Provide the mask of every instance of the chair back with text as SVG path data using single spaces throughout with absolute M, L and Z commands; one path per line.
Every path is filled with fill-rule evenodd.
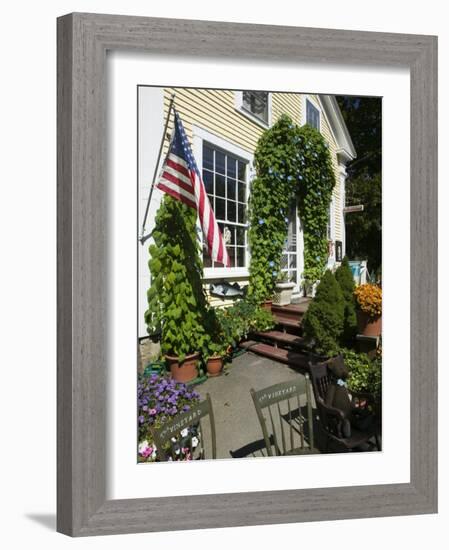
M 314 446 L 313 419 L 309 375 L 299 375 L 296 379 L 271 386 L 257 391 L 253 389 L 250 390 L 261 427 L 268 456 L 278 456 L 317 452 Z
M 216 439 L 215 424 L 212 403 L 208 393 L 204 401 L 192 405 L 189 411 L 178 414 L 158 428 L 152 428 L 151 431 L 154 441 L 157 447 L 158 456 L 160 461 L 175 460 L 192 460 L 209 458 L 216 459 Z M 208 416 L 209 422 L 203 420 Z

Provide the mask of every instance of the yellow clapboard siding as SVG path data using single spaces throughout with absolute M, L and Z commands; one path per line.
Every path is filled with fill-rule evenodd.
M 221 138 L 238 146 L 252 154 L 256 148 L 258 140 L 264 131 L 263 125 L 257 123 L 236 108 L 235 97 L 235 92 L 230 90 L 220 90 L 177 88 L 165 88 L 164 93 L 164 109 L 167 114 L 171 93 L 176 92 L 175 103 L 184 125 L 189 141 L 193 141 L 192 125 L 200 127 Z M 337 146 L 328 122 L 322 109 L 321 132 L 328 144 L 335 175 L 336 186 L 333 191 L 334 207 L 334 235 L 337 240 L 341 240 L 343 232 L 341 210 L 342 206 L 339 179 L 337 151 Z M 271 115 L 273 124 L 283 113 L 291 116 L 295 123 L 301 124 L 303 117 L 303 95 L 294 93 L 273 93 L 271 97 Z M 319 96 L 310 95 L 310 97 L 320 104 Z M 164 145 L 164 155 L 168 146 L 168 139 Z M 169 134 L 172 129 L 172 122 L 169 123 Z

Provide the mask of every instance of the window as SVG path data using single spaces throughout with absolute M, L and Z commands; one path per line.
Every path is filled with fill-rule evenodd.
M 269 122 L 269 92 L 243 91 L 242 94 L 242 108 L 250 113 L 262 121 L 266 124 L 270 123 Z
M 306 123 L 315 128 L 320 131 L 320 111 L 313 105 L 311 101 L 307 100 L 306 101 Z
M 332 240 L 332 201 L 329 205 L 328 210 L 327 229 L 327 238 L 328 240 Z
M 246 267 L 247 230 L 246 223 L 247 195 L 248 163 L 203 141 L 203 167 L 202 174 L 205 187 L 218 224 L 225 240 L 227 250 L 230 257 L 231 267 Z M 204 268 L 219 267 L 224 267 L 222 263 L 213 262 L 207 250 L 203 247 Z
M 289 220 L 287 236 L 284 245 L 284 250 L 282 251 L 281 262 L 281 271 L 287 274 L 288 281 L 298 283 L 297 251 L 297 209 L 296 204 L 294 201 L 290 206 L 288 218 Z

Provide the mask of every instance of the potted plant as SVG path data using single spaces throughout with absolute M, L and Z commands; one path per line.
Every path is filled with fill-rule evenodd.
M 382 291 L 380 286 L 368 283 L 359 286 L 355 289 L 354 294 L 357 305 L 357 321 L 359 333 L 365 336 L 380 336 L 382 329 Z
M 228 342 L 224 341 L 220 343 L 216 342 L 211 342 L 209 346 L 209 351 L 206 360 L 206 367 L 207 373 L 209 377 L 215 377 L 220 375 L 222 371 L 224 363 L 224 360 L 227 354 L 229 346 Z
M 189 382 L 198 376 L 198 368 L 199 352 L 204 349 L 209 337 L 206 328 L 208 321 L 209 309 L 202 284 L 202 264 L 196 234 L 196 212 L 192 209 L 166 194 L 156 215 L 155 226 L 152 235 L 155 243 L 150 246 L 150 258 L 149 265 L 152 277 L 152 284 L 147 294 L 149 307 L 145 314 L 149 334 L 160 333 L 161 352 L 165 357 L 167 365 L 173 379 L 179 382 Z
M 159 460 L 159 454 L 152 437 L 151 428 L 159 428 L 177 414 L 181 412 L 187 412 L 199 402 L 200 396 L 196 391 L 182 383 L 177 382 L 166 375 L 153 373 L 149 376 L 138 376 L 138 434 L 139 438 L 138 449 L 138 462 L 154 462 Z
M 281 272 L 276 282 L 274 297 L 273 302 L 274 304 L 282 306 L 290 304 L 293 291 L 295 284 L 294 282 L 288 280 L 288 274 L 285 272 Z

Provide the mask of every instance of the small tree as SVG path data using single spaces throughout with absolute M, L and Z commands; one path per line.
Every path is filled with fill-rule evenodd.
M 149 307 L 145 314 L 148 333 L 161 333 L 161 350 L 164 354 L 178 356 L 183 360 L 186 355 L 205 349 L 210 338 L 213 316 L 208 306 L 202 283 L 203 268 L 196 231 L 196 211 L 165 194 L 157 213 L 153 235 L 154 243 L 150 247 L 149 267 L 152 275 L 152 284 L 147 293 Z
M 341 264 L 335 273 L 335 277 L 342 291 L 345 303 L 344 316 L 344 324 L 342 338 L 342 344 L 346 345 L 350 345 L 357 333 L 357 328 L 356 307 L 354 295 L 354 291 L 355 285 L 351 269 L 347 257 L 345 256 Z
M 318 285 L 315 298 L 311 303 L 304 317 L 303 323 L 304 335 L 309 339 L 315 341 L 315 348 L 318 353 L 329 355 L 337 351 L 344 324 L 344 318 L 345 302 L 342 291 L 333 274 L 330 270 L 327 270 Z

